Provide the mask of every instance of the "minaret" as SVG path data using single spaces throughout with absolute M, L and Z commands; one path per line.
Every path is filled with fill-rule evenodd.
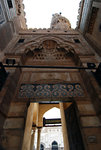
M 71 25 L 68 19 L 62 16 L 60 12 L 60 14 L 56 13 L 54 14 L 53 15 L 51 22 L 50 28 L 53 29 L 66 30 L 70 29 L 71 27 Z

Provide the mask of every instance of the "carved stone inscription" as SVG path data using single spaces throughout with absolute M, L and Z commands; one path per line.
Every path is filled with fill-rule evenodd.
M 21 84 L 21 86 L 19 92 L 19 98 L 38 98 L 36 99 L 41 98 L 50 98 L 54 100 L 54 98 L 59 98 L 63 99 L 61 98 L 72 97 L 80 97 L 84 96 L 84 93 L 82 89 L 80 84 L 78 83 L 70 83 L 68 84 Z

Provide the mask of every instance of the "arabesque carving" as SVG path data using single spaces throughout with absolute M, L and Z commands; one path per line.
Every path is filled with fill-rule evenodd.
M 74 51 L 72 47 L 68 45 L 65 45 L 67 46 L 57 44 L 57 42 L 52 40 L 47 40 L 45 41 L 39 45 L 35 45 L 30 47 L 25 50 L 26 55 L 29 55 L 30 52 L 30 55 L 32 51 L 33 52 L 32 55 L 33 55 L 33 59 L 36 60 L 63 60 L 67 59 L 70 54 L 70 53 L 74 53 Z

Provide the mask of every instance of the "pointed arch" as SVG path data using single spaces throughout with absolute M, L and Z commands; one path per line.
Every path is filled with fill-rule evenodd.
M 49 104 L 45 105 L 46 104 L 40 104 L 39 107 L 39 113 L 40 111 L 39 116 L 38 124 L 41 126 L 43 126 L 43 116 L 45 113 L 46 112 L 51 109 L 55 107 L 58 108 L 59 108 L 59 104 L 51 104 L 53 105 Z
M 58 46 L 59 45 L 62 47 L 66 47 L 64 48 L 68 47 L 70 49 L 68 50 L 73 50 L 73 48 L 76 53 L 76 49 L 80 48 L 78 46 L 80 45 L 75 44 L 73 41 L 68 39 L 67 37 L 67 40 L 65 36 L 61 37 L 60 36 L 58 37 L 57 35 L 53 35 L 51 34 L 46 36 L 46 34 L 44 35 L 39 35 L 41 36 L 37 35 L 37 37 L 29 38 L 28 40 L 28 37 L 26 41 L 25 39 L 25 42 L 18 46 L 17 47 L 18 50 L 16 50 L 20 52 L 19 50 L 21 49 L 21 54 L 24 53 L 22 54 L 27 54 L 25 53 L 29 50 L 33 51 L 35 48 L 41 47 L 43 42 L 48 40 L 52 40 L 56 42 Z
M 52 144 L 52 150 L 58 150 L 58 143 L 55 141 L 53 141 Z
M 45 148 L 44 144 L 42 142 L 40 145 L 40 150 L 44 150 Z

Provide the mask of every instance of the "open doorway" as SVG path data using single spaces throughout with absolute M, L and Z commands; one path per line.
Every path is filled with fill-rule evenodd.
M 60 109 L 55 107 L 52 108 L 48 110 L 48 111 L 44 113 L 43 118 L 43 128 L 41 129 L 40 144 L 40 150 L 49 150 L 47 149 L 54 150 L 64 150 L 63 137 L 62 131 L 61 120 Z M 37 132 L 36 130 L 35 143 L 35 150 L 36 150 L 37 136 Z
M 56 148 L 56 150 L 64 150 L 64 148 L 65 146 L 65 149 L 76 150 L 83 150 L 83 145 L 82 136 L 80 130 L 80 128 L 77 115 L 76 106 L 75 104 L 71 102 L 67 103 L 59 102 L 61 103 L 53 104 L 42 104 L 38 103 L 30 104 L 28 112 L 29 115 L 28 114 L 27 119 L 26 124 L 30 125 L 25 127 L 27 130 L 25 130 L 26 135 L 25 138 L 26 139 L 29 130 L 28 129 L 30 127 L 30 130 L 32 128 L 33 131 L 31 135 L 31 140 L 33 139 L 32 148 L 35 147 L 35 149 L 33 150 L 40 150 L 44 149 L 45 150 L 52 149 Z M 29 120 L 33 122 L 32 127 L 31 126 L 31 124 L 29 124 Z M 32 113 L 32 116 L 33 117 L 28 117 L 29 116 L 31 116 Z M 60 113 L 61 111 L 61 115 L 60 117 Z M 35 138 L 32 137 L 34 137 L 35 134 Z M 29 134 L 30 136 L 30 131 Z M 35 110 L 36 108 L 36 112 Z

